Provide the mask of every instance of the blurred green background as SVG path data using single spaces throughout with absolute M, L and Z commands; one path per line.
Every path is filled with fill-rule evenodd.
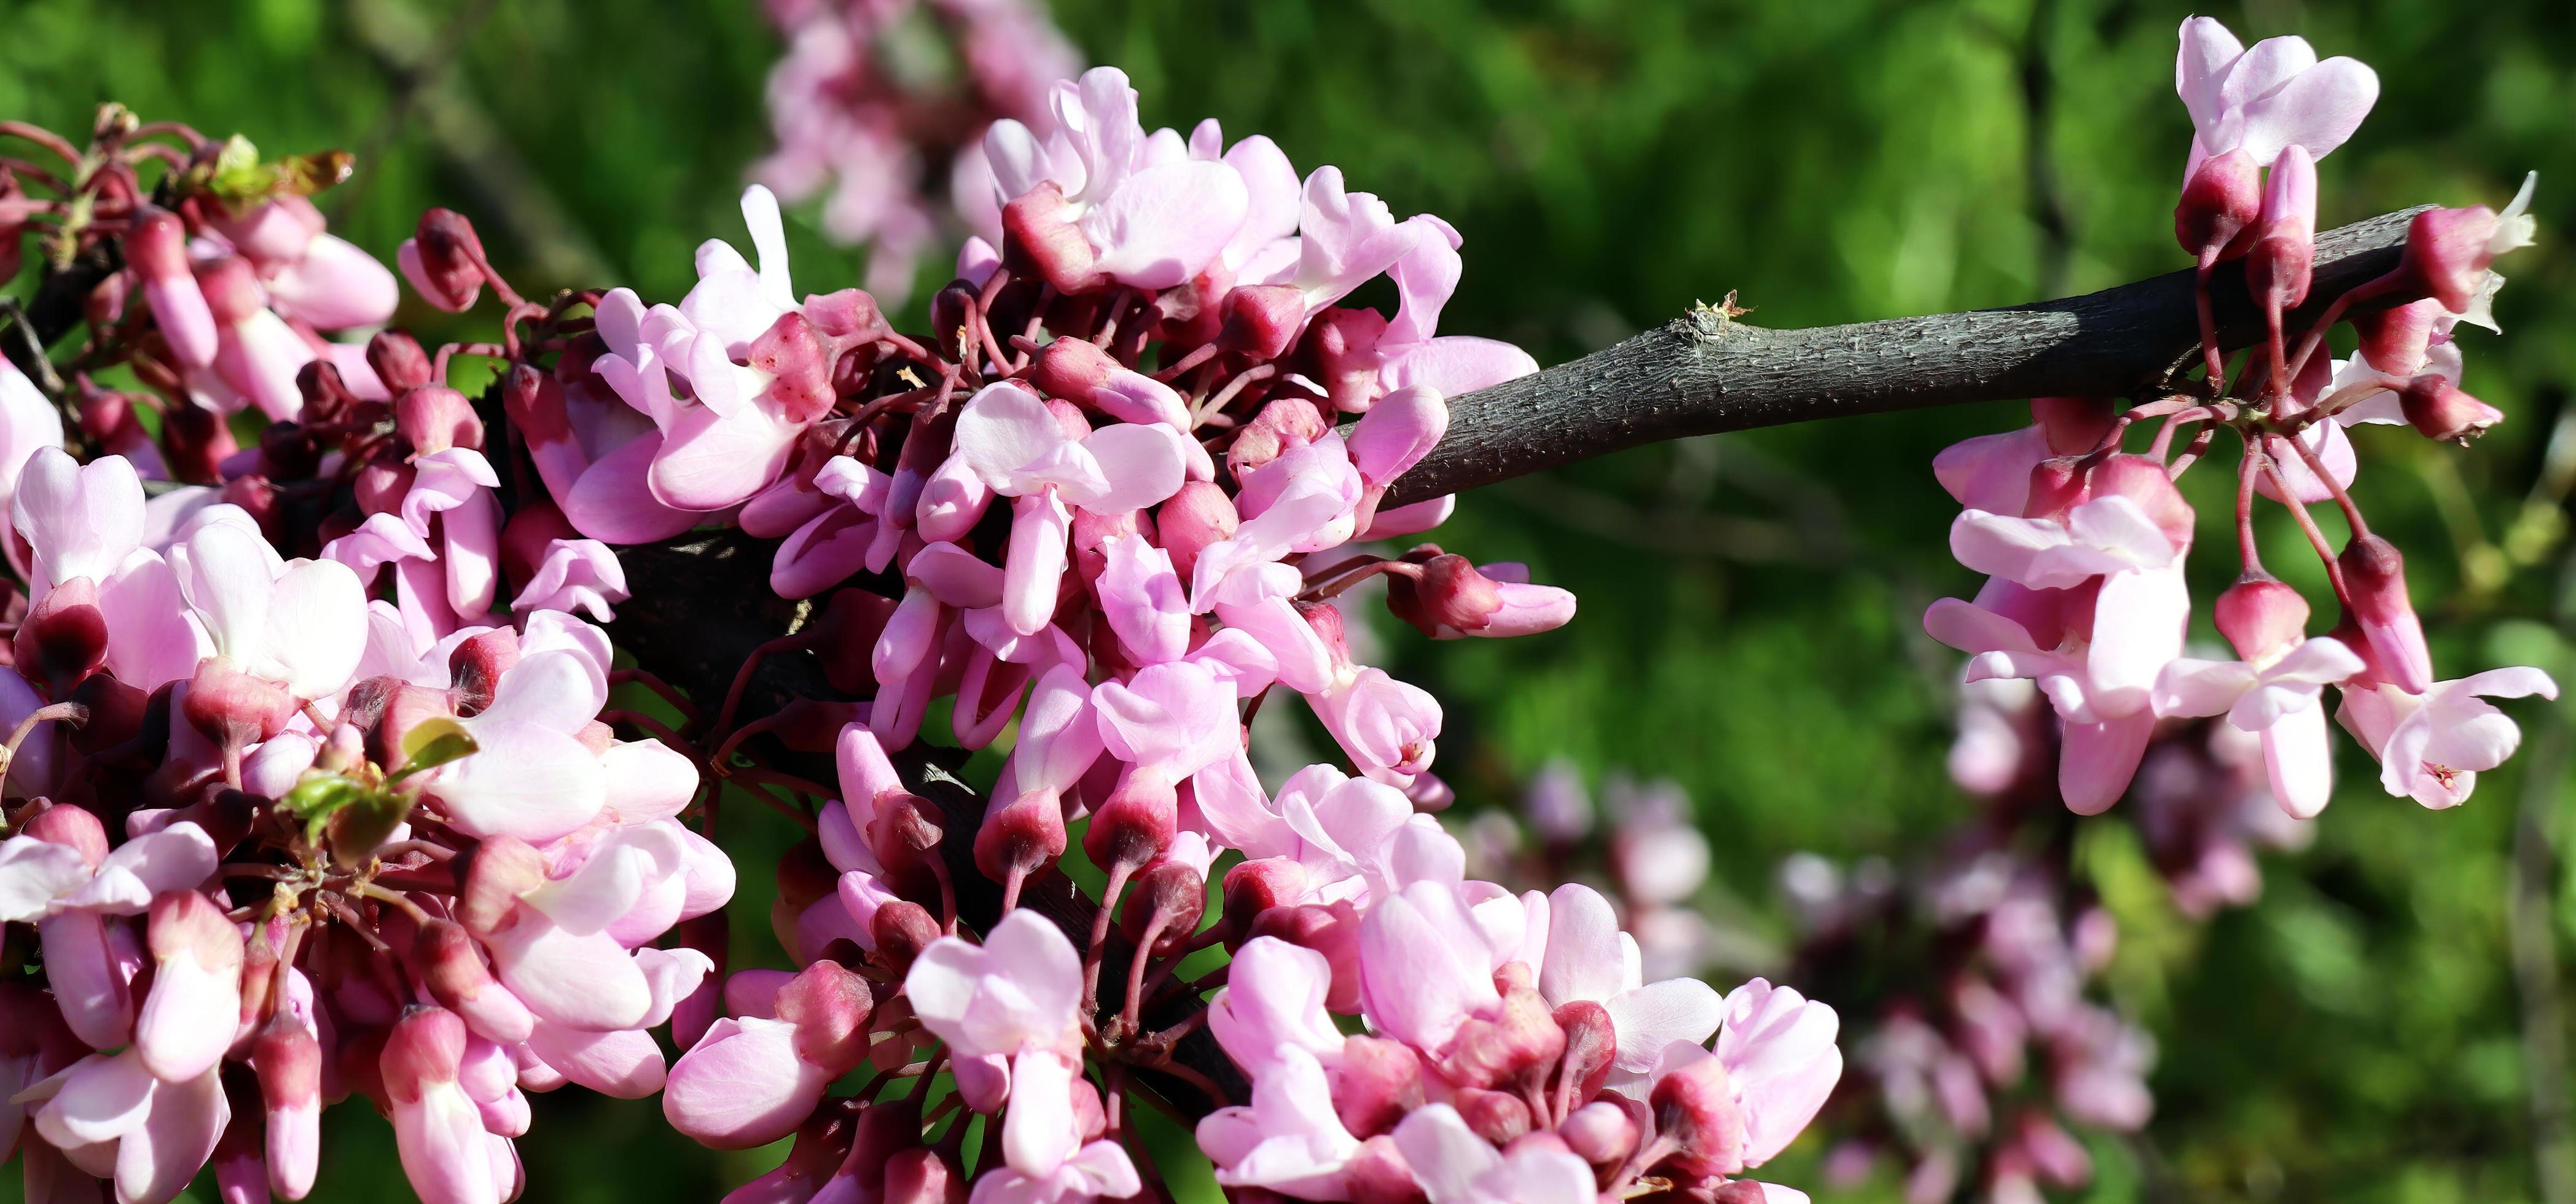
M 1756 324 L 1808 325 L 2023 302 L 2182 267 L 2169 213 L 2189 129 L 2170 82 L 2179 4 L 2089 0 L 1698 2 L 1384 0 L 1308 6 L 1239 0 L 1058 0 L 1055 15 L 1088 57 L 1132 73 L 1150 126 L 1219 116 L 1231 134 L 1270 133 L 1302 168 L 1331 161 L 1402 212 L 1437 211 L 1466 236 L 1467 276 L 1442 328 L 1515 339 L 1552 364 L 1735 290 Z M 1394 667 L 1448 707 L 1441 767 L 1469 805 L 1509 803 L 1519 780 L 1548 756 L 1676 778 L 1696 797 L 1731 910 L 1778 933 L 1771 869 L 1789 851 L 1905 854 L 1963 817 L 1968 804 L 1940 772 L 1957 658 L 1919 635 L 1922 605 L 1975 583 L 1944 554 L 1951 505 L 1927 467 L 1944 444 L 2025 420 L 2002 405 L 1753 433 L 1642 450 L 1471 496 L 1441 540 L 1482 560 L 1522 559 L 1584 600 L 1572 627 L 1535 640 L 1438 646 L 1389 630 Z M 2096 1199 L 2535 1199 L 2570 1121 L 2530 1091 L 2566 1069 L 2529 1051 L 2563 1048 L 2565 970 L 2551 948 L 2576 934 L 2576 896 L 2552 851 L 2571 801 L 2566 711 L 2513 705 L 2528 743 L 2463 809 L 2435 814 L 2380 794 L 2362 754 L 2344 746 L 2345 788 L 2304 855 L 2268 858 L 2262 903 L 2196 926 L 2166 904 L 2130 841 L 2092 840 L 2086 866 L 2125 925 L 2115 999 L 2158 1035 L 2157 1119 L 2136 1139 L 2096 1140 Z M 624 282 L 675 299 L 700 238 L 737 235 L 744 167 L 770 147 L 760 91 L 780 38 L 747 0 L 655 3 L 10 0 L 0 7 L 0 114 L 77 132 L 103 99 L 282 152 L 337 147 L 359 154 L 358 177 L 322 199 L 337 232 L 386 258 L 427 204 L 466 210 L 523 288 Z M 2446 677 L 2511 661 L 2576 677 L 2564 638 L 2576 586 L 2547 448 L 2575 377 L 2576 31 L 2565 0 L 2382 0 L 2331 4 L 2265 0 L 2213 10 L 2246 38 L 2293 32 L 2379 68 L 2384 97 L 2356 139 L 2322 164 L 2324 226 L 2420 202 L 2500 204 L 2537 167 L 2542 244 L 2504 262 L 2503 338 L 2467 331 L 2468 388 L 2513 416 L 2470 454 L 2376 431 L 2364 438 L 2363 501 L 2405 549 Z M 760 1163 L 705 1153 L 664 1129 L 655 1103 L 540 1097 L 528 1200 L 711 1199 Z M 387 1132 L 360 1108 L 333 1111 L 320 1198 L 403 1198 Z M 825 245 L 807 213 L 790 218 L 798 284 L 814 292 L 856 279 L 862 254 Z M 2268 533 L 2276 569 L 2325 597 L 2287 525 Z M 1812 1147 L 1781 1180 L 1815 1184 Z M 2519 986 L 2511 919 L 2524 902 Z M 2204 554 L 2210 589 L 2232 570 Z

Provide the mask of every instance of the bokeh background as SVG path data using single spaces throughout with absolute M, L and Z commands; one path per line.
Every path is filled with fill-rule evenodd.
M 2178 268 L 2169 212 L 2189 129 L 2170 84 L 2179 3 L 2108 0 L 1698 2 L 1057 0 L 1053 14 L 1088 58 L 1132 73 L 1150 126 L 1219 116 L 1230 134 L 1270 133 L 1302 168 L 1329 161 L 1402 212 L 1436 211 L 1464 233 L 1468 273 L 1443 330 L 1511 338 L 1552 364 L 1734 291 L 1759 325 L 1810 325 L 2026 302 Z M 1521 559 L 1583 598 L 1574 624 L 1538 639 L 1432 646 L 1388 624 L 1389 657 L 1448 707 L 1441 768 L 1468 807 L 1507 805 L 1546 759 L 1672 778 L 1690 792 L 1718 870 L 1702 902 L 1755 943 L 1786 938 L 1775 869 L 1790 852 L 1906 856 L 1961 820 L 1971 805 L 1942 774 L 1958 658 L 1920 635 L 1922 605 L 1975 583 L 1944 554 L 1951 505 L 1927 465 L 1947 442 L 2025 420 L 2005 404 L 1734 435 L 1642 450 L 1473 494 L 1441 538 L 1484 559 Z M 2343 788 L 2309 850 L 2266 858 L 2261 902 L 2198 924 L 2172 907 L 2118 816 L 2086 822 L 2077 867 L 2123 925 L 2107 997 L 2158 1037 L 2155 1120 L 2135 1137 L 2092 1139 L 2095 1199 L 2522 1200 L 2574 1183 L 2564 1057 L 2576 899 L 2560 849 L 2572 802 L 2567 709 L 2517 703 L 2526 749 L 2458 811 L 2430 813 L 2380 794 L 2366 758 L 2343 746 Z M 423 0 L 8 0 L 0 5 L 0 114 L 76 131 L 104 99 L 281 151 L 355 151 L 358 176 L 320 199 L 337 231 L 386 259 L 425 205 L 465 210 L 522 287 L 631 283 L 650 297 L 677 297 L 700 238 L 737 235 L 744 169 L 771 146 L 760 91 L 781 39 L 748 0 L 438 4 Z M 2471 454 L 2400 438 L 2364 438 L 2364 504 L 2403 548 L 2446 675 L 2529 662 L 2575 682 L 2576 577 L 2563 506 L 2576 439 L 2560 437 L 2576 356 L 2576 32 L 2564 0 L 2260 0 L 2212 9 L 2247 38 L 2290 32 L 2378 67 L 2384 96 L 2357 138 L 2322 164 L 2322 226 L 2421 202 L 2502 204 L 2526 169 L 2540 169 L 2541 245 L 2507 260 L 2501 338 L 2468 331 L 2468 388 L 2513 416 Z M 655 1105 L 567 1093 L 538 1099 L 528 1200 L 712 1199 L 778 1154 L 712 1155 L 667 1132 Z M 404 1199 L 388 1133 L 362 1107 L 331 1112 L 321 1199 Z M 799 285 L 814 292 L 857 279 L 862 253 L 825 243 L 809 209 L 789 219 Z M 2284 518 L 2275 570 L 2325 596 Z M 1213 1198 L 1174 1133 L 1165 1172 Z M 1817 1184 L 1813 1140 L 1774 1178 Z M 1818 1199 L 1893 1199 L 1885 1175 Z

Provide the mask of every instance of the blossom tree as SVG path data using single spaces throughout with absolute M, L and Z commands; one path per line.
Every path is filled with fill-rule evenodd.
M 2120 795 L 2158 718 L 2217 715 L 2258 738 L 2284 807 L 2322 806 L 2325 686 L 2401 794 L 2448 806 L 2511 749 L 2511 722 L 2478 698 L 2549 690 L 2533 670 L 2437 681 L 2393 549 L 2361 522 L 2344 424 L 2379 417 L 2453 440 L 2499 419 L 2443 374 L 2452 320 L 2485 320 L 2494 257 L 2529 238 L 2520 209 L 2441 211 L 2319 239 L 2312 162 L 2353 132 L 2373 90 L 2365 67 L 2187 24 L 2179 85 L 2199 131 L 2176 225 L 2194 271 L 2091 303 L 2150 315 L 2088 348 L 2013 358 L 2059 311 L 1924 320 L 1879 334 L 1993 328 L 1929 368 L 1817 355 L 1776 373 L 1782 346 L 1719 309 L 1548 374 L 1514 345 L 1438 330 L 1465 271 L 1460 233 L 1215 124 L 1147 131 L 1126 76 L 1104 67 L 1044 87 L 1043 116 L 995 121 L 980 142 L 994 215 L 909 336 L 860 288 L 798 294 L 772 190 L 743 194 L 750 253 L 711 239 L 675 302 L 608 287 L 531 299 L 496 270 L 464 216 L 433 209 L 391 259 L 418 299 L 446 312 L 499 308 L 495 340 L 428 348 L 394 328 L 395 271 L 328 232 L 309 196 L 347 174 L 345 155 L 280 158 L 106 106 L 85 143 L 3 122 L 38 158 L 0 160 L 0 227 L 44 256 L 0 389 L 19 614 L 0 703 L 8 728 L 0 916 L 8 925 L 5 1129 L 37 1199 L 169 1200 L 207 1165 L 228 1199 L 312 1191 L 320 1108 L 355 1093 L 390 1117 L 411 1185 L 434 1204 L 516 1197 L 530 1091 L 654 1095 L 678 1132 L 717 1149 L 793 1141 L 786 1161 L 730 1198 L 1066 1201 L 1167 1194 L 1137 1138 L 1137 1107 L 1180 1113 L 1233 1195 L 1352 1201 L 1800 1200 L 1758 1176 L 1822 1108 L 1843 1070 L 1835 1008 L 1789 984 L 1656 978 L 1610 900 L 1581 883 L 1518 892 L 1468 875 L 1466 847 L 1440 823 L 1439 702 L 1353 654 L 1345 591 L 1381 578 L 1393 613 L 1435 639 L 1534 635 L 1575 618 L 1572 595 L 1427 542 L 1465 486 L 1660 433 L 2040 392 L 2031 429 L 1944 452 L 1934 470 L 1965 506 L 1953 547 L 1990 585 L 1926 617 L 1981 678 L 2032 678 L 2058 714 L 2066 802 L 2093 811 Z M 2239 437 L 2239 582 L 2214 607 L 2239 660 L 2182 657 L 2193 514 L 2172 484 L 2226 429 Z M 2293 510 L 2332 500 L 2355 534 L 2330 560 L 2344 626 L 2306 639 L 2306 602 L 2261 571 L 2249 516 L 2258 493 Z M 725 800 L 763 805 L 800 830 L 764 906 L 788 965 L 740 964 L 726 937 L 736 869 L 714 836 Z M 1292 694 L 1333 739 L 1338 758 L 1265 783 L 1246 752 L 1250 717 Z M 2193 370 L 2128 376 L 2178 319 Z M 2366 346 L 2338 370 L 2320 348 L 2350 318 Z M 480 397 L 454 387 L 460 355 L 498 363 Z

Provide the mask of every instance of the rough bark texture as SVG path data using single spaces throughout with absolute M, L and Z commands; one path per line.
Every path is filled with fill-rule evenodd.
M 1436 497 L 1653 442 L 1713 433 L 1929 406 L 2047 396 L 2124 396 L 2157 390 L 2193 361 L 2200 340 L 2191 272 L 2187 270 L 2079 297 L 2013 308 L 1794 330 L 1749 326 L 1707 306 L 1608 348 L 1515 381 L 1453 399 L 1451 425 L 1438 447 L 1391 490 L 1390 505 Z M 2396 266 L 2413 209 L 2331 230 L 2316 239 L 2315 283 L 2303 316 Z M 2240 349 L 2264 338 L 2262 314 L 2246 297 L 2239 270 L 2224 266 L 2216 275 L 2215 314 L 2223 345 Z

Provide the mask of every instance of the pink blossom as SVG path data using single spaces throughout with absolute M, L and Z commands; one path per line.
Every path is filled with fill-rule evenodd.
M 1559 1204 L 1592 1198 L 1596 1192 L 1592 1169 L 1570 1152 L 1537 1142 L 1502 1152 L 1472 1131 L 1454 1107 L 1436 1102 L 1411 1113 L 1395 1128 L 1394 1140 L 1410 1170 L 1433 1204 Z
M 2464 803 L 2474 789 L 2477 772 L 2498 766 L 2519 746 L 2519 727 L 2481 697 L 2557 696 L 2554 680 L 2536 668 L 2504 668 L 2438 683 L 2419 695 L 2389 684 L 2347 686 L 2337 719 L 2381 761 L 2381 784 L 2390 796 L 2411 797 L 2428 808 L 2446 808 Z
M 2189 177 L 2204 158 L 2242 149 L 2257 164 L 2270 164 L 2286 146 L 2301 146 L 2311 157 L 2322 158 L 2349 138 L 2378 98 L 2377 74 L 2356 60 L 2340 57 L 2320 61 L 2304 39 L 2293 37 L 2268 38 L 2248 50 L 2214 18 L 2193 16 L 2182 23 L 2176 67 L 2176 89 L 2191 115 L 2196 130 L 2185 174 Z
M 1200 1147 L 1217 1167 L 1217 1181 L 1224 1186 L 1266 1188 L 1303 1200 L 1340 1200 L 1349 1198 L 1343 1170 L 1362 1145 L 1343 1125 L 1333 1108 L 1329 1081 L 1314 1052 L 1299 1044 L 1279 1046 L 1273 1062 L 1255 1073 L 1252 1105 L 1221 1108 L 1200 1121 L 1196 1133 Z

